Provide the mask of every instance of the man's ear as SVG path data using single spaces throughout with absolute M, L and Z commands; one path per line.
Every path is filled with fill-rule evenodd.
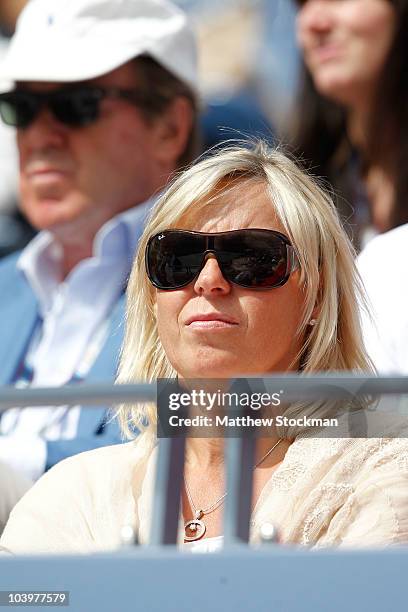
M 163 165 L 173 167 L 177 167 L 177 161 L 184 151 L 193 126 L 194 114 L 191 103 L 185 96 L 177 96 L 170 104 L 160 117 L 156 119 L 156 125 L 155 125 L 157 140 L 156 156 Z

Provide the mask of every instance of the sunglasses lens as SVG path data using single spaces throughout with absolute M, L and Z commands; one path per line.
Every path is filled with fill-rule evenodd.
M 288 278 L 288 242 L 278 233 L 267 230 L 247 230 L 227 232 L 221 235 L 202 235 L 176 230 L 169 230 L 155 236 L 150 240 L 146 253 L 146 264 L 148 275 L 154 286 L 161 289 L 174 289 L 182 287 L 193 281 L 201 270 L 206 249 L 215 254 L 223 275 L 228 281 L 247 288 L 271 288 L 283 285 Z M 210 248 L 207 243 L 207 236 L 213 237 Z
M 0 95 L 0 115 L 5 124 L 19 128 L 27 127 L 34 118 L 38 111 L 40 104 L 37 98 L 33 95 L 27 94 L 20 92 L 14 92 L 7 94 Z
M 98 90 L 88 89 L 79 89 L 77 90 L 70 90 L 58 92 L 54 95 L 50 97 L 49 104 L 56 118 L 64 124 L 76 127 L 84 126 L 96 120 L 99 115 L 99 108 L 102 95 Z
M 224 243 L 224 249 L 217 251 L 217 258 L 224 274 L 230 281 L 242 286 L 250 288 L 271 288 L 276 287 L 284 283 L 287 277 L 287 243 L 279 236 L 270 232 L 248 231 L 241 233 L 235 233 L 221 239 Z
M 203 258 L 203 252 L 205 248 L 205 238 L 195 235 L 174 231 L 176 232 L 164 232 L 153 237 L 149 243 L 146 254 L 146 264 L 148 275 L 151 281 L 157 288 L 164 289 L 175 289 L 187 285 L 196 277 L 200 270 Z

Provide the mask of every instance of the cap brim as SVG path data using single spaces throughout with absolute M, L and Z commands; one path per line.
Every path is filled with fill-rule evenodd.
M 11 88 L 18 82 L 39 82 L 66 83 L 84 81 L 96 78 L 112 71 L 131 60 L 143 54 L 148 54 L 155 58 L 154 50 L 150 51 L 146 46 L 135 47 L 134 42 L 128 46 L 122 44 L 118 49 L 110 48 L 108 57 L 106 51 L 106 43 L 99 46 L 92 43 L 92 50 L 86 42 L 82 44 L 78 42 L 74 45 L 67 45 L 66 40 L 54 45 L 52 55 L 43 48 L 33 49 L 31 53 L 23 58 L 19 50 L 14 55 L 12 47 L 0 67 L 0 82 L 8 82 Z M 156 57 L 157 61 L 166 67 L 183 81 L 187 83 L 196 96 L 199 97 L 195 75 L 191 74 L 191 79 L 187 78 L 185 69 L 183 74 L 178 74 L 161 59 Z M 67 47 L 71 49 L 67 57 L 66 51 Z
M 32 49 L 23 59 L 20 52 L 13 55 L 12 48 L 0 68 L 0 80 L 16 82 L 20 81 L 59 82 L 68 82 L 81 81 L 96 78 L 113 70 L 135 57 L 145 52 L 145 49 L 135 50 L 134 44 L 128 48 L 122 46 L 119 50 L 112 49 L 107 58 L 106 47 L 98 49 L 94 44 L 91 53 L 88 44 L 76 44 L 74 49 L 72 45 L 68 57 L 66 51 L 67 46 L 65 42 L 54 47 L 51 54 L 43 48 Z

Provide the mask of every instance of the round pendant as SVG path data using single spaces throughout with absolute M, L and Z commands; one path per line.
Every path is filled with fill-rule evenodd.
M 186 522 L 184 527 L 185 529 L 185 533 L 184 540 L 188 542 L 191 541 L 195 541 L 201 539 L 204 535 L 206 531 L 206 526 L 204 522 L 199 519 L 195 518 Z

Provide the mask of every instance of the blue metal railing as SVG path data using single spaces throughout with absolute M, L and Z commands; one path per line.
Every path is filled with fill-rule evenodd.
M 216 555 L 187 555 L 171 545 L 176 543 L 185 439 L 179 438 L 160 438 L 155 485 L 155 503 L 152 520 L 152 535 L 149 547 L 132 547 L 109 554 L 81 556 L 0 558 L 0 590 L 59 590 L 70 591 L 70 607 L 77 612 L 156 611 L 179 611 L 207 612 L 211 610 L 235 611 L 304 611 L 323 612 L 403 610 L 407 604 L 406 576 L 408 572 L 408 548 L 402 547 L 382 551 L 308 550 L 265 543 L 257 548 L 247 546 L 252 480 L 253 438 L 226 438 L 228 495 L 224 515 L 225 548 Z M 140 401 L 156 401 L 156 386 L 147 384 L 133 385 L 80 385 L 55 389 L 0 389 L 0 413 L 9 407 L 72 404 L 104 405 Z M 284 386 L 286 397 L 348 397 L 352 394 L 408 394 L 408 377 L 372 377 L 344 375 L 303 377 L 288 375 L 251 381 L 252 391 Z

